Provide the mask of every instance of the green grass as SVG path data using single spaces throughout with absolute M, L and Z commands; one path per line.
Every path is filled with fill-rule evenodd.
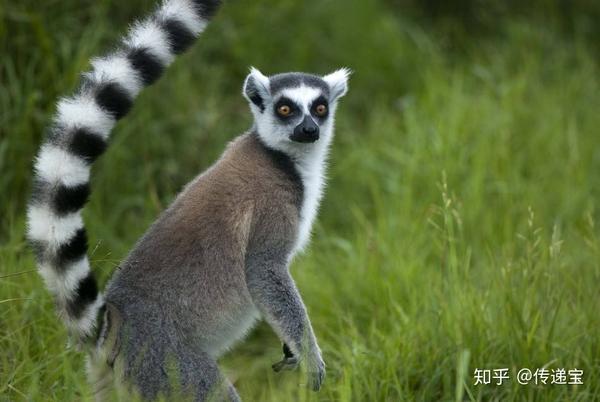
M 444 33 L 410 19 L 384 1 L 322 1 L 318 7 L 287 1 L 228 2 L 196 47 L 177 62 L 160 82 L 142 94 L 131 114 L 115 130 L 111 148 L 95 167 L 92 182 L 95 192 L 84 216 L 91 235 L 92 265 L 103 283 L 136 240 L 185 183 L 213 162 L 228 140 L 251 125 L 250 115 L 239 89 L 250 64 L 268 73 L 300 69 L 324 74 L 342 65 L 354 69 L 349 93 L 340 106 L 327 190 L 309 253 L 296 258 L 292 271 L 304 298 L 328 366 L 328 376 L 320 394 L 309 393 L 298 373 L 274 374 L 269 365 L 281 358 L 280 343 L 264 324 L 221 362 L 246 401 L 435 401 L 467 400 L 600 401 L 600 231 L 596 223 L 600 220 L 600 73 L 594 46 L 576 34 L 566 35 L 553 26 L 514 19 L 500 20 L 494 35 L 449 44 Z M 51 297 L 43 287 L 24 239 L 24 208 L 30 181 L 31 161 L 58 96 L 72 91 L 89 58 L 109 48 L 132 19 L 150 8 L 149 2 L 136 1 L 119 3 L 27 0 L 0 5 L 0 400 L 91 400 L 81 353 L 65 348 L 66 331 L 54 316 Z M 585 385 L 518 385 L 514 370 L 521 368 L 583 368 Z M 474 386 L 474 369 L 510 368 L 511 380 L 503 385 Z

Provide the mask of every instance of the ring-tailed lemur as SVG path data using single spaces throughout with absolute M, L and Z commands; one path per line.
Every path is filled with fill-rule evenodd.
M 79 342 L 89 345 L 89 363 L 98 393 L 113 365 L 120 367 L 117 378 L 148 400 L 172 393 L 172 382 L 167 374 L 170 363 L 174 364 L 179 389 L 201 401 L 214 391 L 226 399 L 239 400 L 236 391 L 218 370 L 216 359 L 247 333 L 258 318 L 265 317 L 284 343 L 284 359 L 272 367 L 276 370 L 295 368 L 302 359 L 306 362 L 311 388 L 319 390 L 326 370 L 304 306 L 288 269 L 293 255 L 307 243 L 323 189 L 326 157 L 333 135 L 334 115 L 338 99 L 346 93 L 348 72 L 345 68 L 323 77 L 301 73 L 287 73 L 267 77 L 253 68 L 242 87 L 255 119 L 253 128 L 230 143 L 220 160 L 186 186 L 173 203 L 146 232 L 112 278 L 103 297 L 99 291 L 87 257 L 87 239 L 80 212 L 88 198 L 90 165 L 105 149 L 112 126 L 127 113 L 140 90 L 155 81 L 175 56 L 189 47 L 219 6 L 219 0 L 165 0 L 150 17 L 133 25 L 117 51 L 92 61 L 92 70 L 83 75 L 82 84 L 75 95 L 60 100 L 49 133 L 35 161 L 34 191 L 28 210 L 28 236 L 35 249 L 40 274 L 54 296 L 60 317 Z

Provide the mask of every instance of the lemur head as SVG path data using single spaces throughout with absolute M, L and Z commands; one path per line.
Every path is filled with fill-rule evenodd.
M 243 93 L 249 102 L 259 136 L 265 144 L 275 149 L 286 151 L 301 151 L 314 144 L 328 144 L 333 134 L 333 121 L 338 99 L 347 92 L 347 82 L 350 70 L 343 68 L 323 77 L 302 73 L 285 73 L 267 77 L 253 67 L 244 84 Z

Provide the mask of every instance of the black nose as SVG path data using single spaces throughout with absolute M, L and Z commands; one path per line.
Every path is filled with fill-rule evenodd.
M 303 126 L 302 128 L 302 132 L 306 134 L 313 134 L 318 131 L 318 127 L 314 126 Z
M 295 127 L 294 131 L 290 138 L 292 141 L 304 143 L 309 143 L 317 141 L 319 138 L 319 127 L 310 116 L 306 116 L 303 120 L 299 125 Z

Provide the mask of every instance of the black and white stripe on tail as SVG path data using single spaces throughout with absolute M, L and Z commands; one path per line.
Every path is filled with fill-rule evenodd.
M 48 134 L 35 160 L 35 174 L 32 198 L 28 210 L 28 237 L 36 252 L 39 271 L 49 289 L 55 297 L 59 314 L 72 334 L 83 339 L 93 338 L 96 332 L 97 322 L 105 307 L 86 254 L 88 246 L 81 211 L 90 194 L 89 180 L 91 164 L 105 151 L 111 130 L 117 121 L 127 114 L 140 90 L 156 81 L 175 56 L 186 50 L 200 34 L 219 6 L 220 0 L 164 0 L 152 15 L 132 26 L 120 45 L 113 53 L 92 60 L 92 70 L 83 74 L 81 86 L 74 95 L 60 100 Z

